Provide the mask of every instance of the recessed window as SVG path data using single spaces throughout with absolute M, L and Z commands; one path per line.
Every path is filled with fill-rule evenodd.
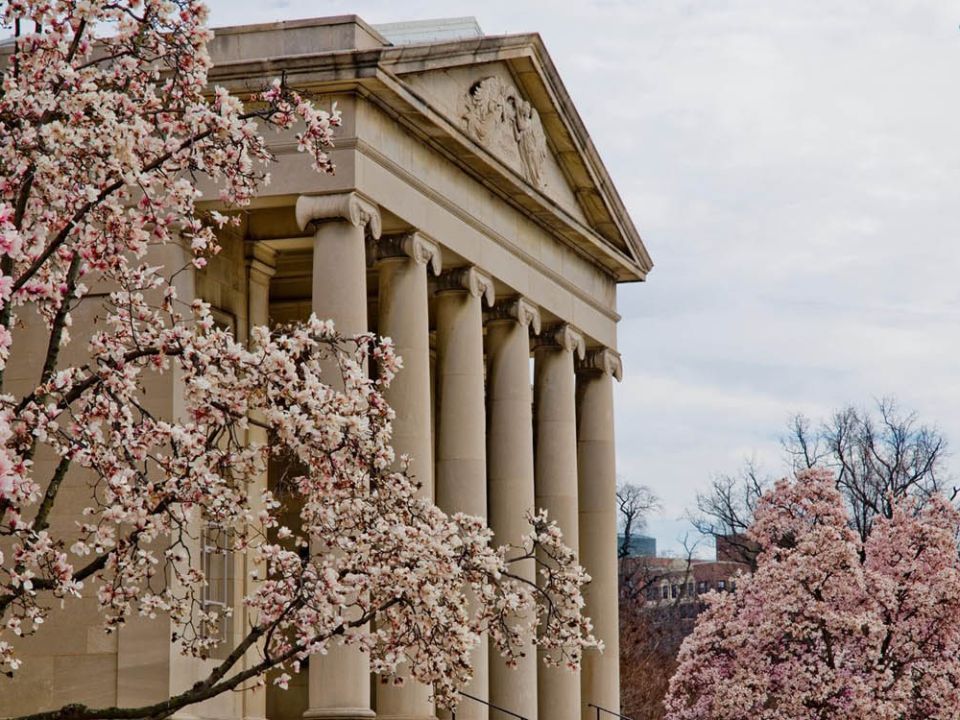
M 206 625 L 202 630 L 208 638 L 216 640 L 218 644 L 209 653 L 214 657 L 226 657 L 231 649 L 227 643 L 231 630 L 231 622 L 233 571 L 233 551 L 229 532 L 220 527 L 212 525 L 205 525 L 201 534 L 201 554 L 202 568 L 206 581 L 201 596 L 201 604 L 204 612 L 217 614 L 216 623 Z

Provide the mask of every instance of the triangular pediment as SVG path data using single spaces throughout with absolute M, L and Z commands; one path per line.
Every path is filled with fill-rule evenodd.
M 470 138 L 520 175 L 534 188 L 544 193 L 583 223 L 590 224 L 560 164 L 551 148 L 538 110 L 516 83 L 507 64 L 500 62 L 458 67 L 404 75 L 402 80 L 455 122 Z
M 620 263 L 617 274 L 624 279 L 642 279 L 653 264 L 603 164 L 538 35 L 486 37 L 479 40 L 386 49 L 380 59 L 381 66 L 457 131 L 472 153 L 485 154 L 512 171 L 532 191 L 599 240 L 608 256 L 603 262 L 612 268 Z
M 538 34 L 477 37 L 419 44 L 394 45 L 353 16 L 271 26 L 253 31 L 243 28 L 221 31 L 211 82 L 248 87 L 254 76 L 274 77 L 282 71 L 291 82 L 316 93 L 357 91 L 410 131 L 566 243 L 580 249 L 622 281 L 642 280 L 654 265 L 600 157 Z M 263 47 L 297 48 L 301 52 L 270 56 L 264 54 Z M 343 27 L 354 29 L 343 38 L 337 32 Z

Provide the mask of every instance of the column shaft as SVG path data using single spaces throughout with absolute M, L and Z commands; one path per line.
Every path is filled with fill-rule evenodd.
M 275 253 L 260 242 L 248 247 L 246 264 L 247 274 L 247 328 L 243 328 L 244 338 L 251 343 L 249 329 L 258 326 L 267 326 L 269 322 L 269 299 L 270 279 L 275 273 Z M 261 720 L 266 717 L 266 688 L 244 692 L 244 720 Z M 258 578 L 265 577 L 265 563 L 254 564 L 251 553 L 244 553 L 242 560 L 243 595 L 254 591 L 259 583 L 251 579 L 255 569 Z M 262 507 L 261 494 L 268 486 L 268 474 L 265 460 L 264 470 L 248 493 L 254 517 Z M 247 429 L 247 445 L 267 446 L 269 441 L 268 434 L 265 428 L 256 424 L 250 424 Z M 234 633 L 242 632 L 252 625 L 253 619 L 244 605 L 239 614 L 240 628 L 234 627 Z M 260 661 L 260 648 L 254 647 L 247 652 L 244 661 L 246 667 L 252 667 Z
M 421 484 L 421 495 L 433 502 L 434 490 L 431 444 L 431 418 L 430 361 L 427 274 L 427 263 L 432 263 L 435 270 L 440 269 L 438 248 L 415 234 L 403 237 L 384 239 L 380 245 L 381 258 L 378 264 L 378 334 L 393 339 L 397 351 L 403 360 L 403 367 L 385 393 L 386 399 L 397 414 L 393 423 L 393 445 L 398 458 L 404 454 L 410 456 L 410 472 Z M 430 699 L 431 688 L 407 678 L 404 686 L 397 687 L 389 683 L 376 683 L 376 717 L 393 720 L 434 718 L 434 706 Z
M 535 308 L 521 299 L 505 305 L 501 316 L 488 322 L 488 464 L 489 520 L 497 544 L 521 545 L 522 536 L 530 529 L 525 517 L 534 507 L 534 475 L 529 326 L 537 312 Z M 537 718 L 537 657 L 532 645 L 515 668 L 510 668 L 499 654 L 490 653 L 490 702 L 529 718 Z M 533 582 L 537 576 L 533 559 L 511 565 L 511 571 Z
M 544 334 L 535 351 L 535 382 L 534 386 L 536 415 L 535 430 L 535 501 L 537 509 L 547 509 L 549 518 L 558 523 L 567 545 L 574 549 L 578 548 L 578 486 L 574 352 L 583 353 L 583 338 L 569 326 L 559 326 Z M 577 720 L 580 716 L 580 677 L 565 667 L 550 667 L 540 664 L 538 668 L 538 709 L 541 717 L 553 720 Z
M 585 588 L 586 614 L 593 620 L 595 636 L 604 642 L 606 648 L 602 654 L 595 650 L 585 651 L 581 675 L 582 720 L 589 720 L 595 716 L 586 704 L 591 703 L 619 713 L 619 630 L 616 533 L 616 478 L 614 438 L 613 375 L 619 376 L 619 359 L 608 350 L 591 352 L 578 379 L 578 452 L 580 560 L 593 581 Z
M 296 208 L 298 223 L 303 227 L 312 221 L 318 221 L 314 238 L 312 282 L 312 309 L 319 318 L 333 320 L 338 331 L 347 335 L 367 332 L 367 310 L 365 228 L 369 225 L 373 237 L 379 237 L 379 215 L 377 209 L 350 192 L 344 195 L 299 198 Z M 371 684 L 368 656 L 355 647 L 332 645 L 326 655 L 313 655 L 309 662 L 309 708 L 305 714 L 306 718 L 334 718 L 349 720 L 374 717 L 371 707 Z M 334 366 L 329 368 L 327 382 L 334 384 L 339 383 Z
M 344 334 L 362 333 L 368 331 L 367 310 L 366 257 L 365 252 L 364 229 L 345 221 L 328 221 L 319 225 L 314 236 L 312 283 L 312 308 L 319 318 L 333 320 L 338 331 Z
M 487 518 L 487 475 L 484 385 L 482 295 L 492 300 L 492 282 L 473 268 L 446 273 L 441 279 L 443 289 L 436 296 L 437 355 L 435 374 L 436 408 L 435 484 L 437 505 L 448 514 L 459 512 Z M 483 637 L 471 658 L 474 674 L 466 692 L 484 700 L 488 699 L 488 638 Z M 489 713 L 483 704 L 465 699 L 457 709 L 457 720 L 487 720 Z

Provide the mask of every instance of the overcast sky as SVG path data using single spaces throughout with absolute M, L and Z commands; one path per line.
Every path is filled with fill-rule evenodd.
M 782 470 L 778 440 L 790 415 L 800 410 L 816 418 L 845 403 L 868 404 L 877 396 L 893 395 L 960 445 L 960 245 L 960 112 L 960 6 L 956 3 L 867 0 L 773 3 L 766 0 L 540 2 L 433 0 L 325 2 L 293 0 L 210 0 L 214 26 L 356 12 L 371 23 L 475 14 L 486 34 L 538 31 L 543 39 L 656 264 L 646 283 L 620 287 L 620 339 L 626 375 L 617 396 L 619 469 L 624 479 L 649 484 L 664 500 L 664 517 L 652 523 L 662 549 L 670 549 L 686 526 L 681 517 L 713 473 L 734 471 L 750 456 L 773 472 Z

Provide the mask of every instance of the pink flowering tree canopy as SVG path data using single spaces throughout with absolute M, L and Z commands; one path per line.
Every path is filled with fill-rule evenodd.
M 216 326 L 206 303 L 177 296 L 177 275 L 201 267 L 219 249 L 218 232 L 263 186 L 272 157 L 261 131 L 293 132 L 318 173 L 334 170 L 327 154 L 340 120 L 279 80 L 243 101 L 208 83 L 206 8 L 193 0 L 12 0 L 0 3 L 0 22 L 12 39 L 0 47 L 0 622 L 0 673 L 16 674 L 24 661 L 17 647 L 82 596 L 96 602 L 108 633 L 137 615 L 169 623 L 174 644 L 183 654 L 209 658 L 221 639 L 211 630 L 222 618 L 204 602 L 205 570 L 197 555 L 201 532 L 215 532 L 224 550 L 249 556 L 241 638 L 219 655 L 208 678 L 155 706 L 105 709 L 70 705 L 38 715 L 45 718 L 158 718 L 227 691 L 262 683 L 269 669 L 283 686 L 306 658 L 341 642 L 368 652 L 373 670 L 389 678 L 403 662 L 406 674 L 432 687 L 438 704 L 450 707 L 471 677 L 470 654 L 484 632 L 509 661 L 539 645 L 549 662 L 577 667 L 583 649 L 597 645 L 582 611 L 582 587 L 588 578 L 545 515 L 533 515 L 523 547 L 495 547 L 490 530 L 476 517 L 446 515 L 426 499 L 391 448 L 392 411 L 382 393 L 402 364 L 388 340 L 366 335 L 345 338 L 321 318 L 281 329 L 253 328 L 246 343 Z M 158 412 L 148 389 L 175 387 L 181 398 L 177 412 Z M 287 467 L 281 494 L 257 485 L 271 459 Z M 514 561 L 537 561 L 542 579 L 536 588 L 510 571 Z M 35 378 L 6 377 L 16 357 L 27 357 Z M 249 442 L 250 428 L 261 428 L 269 443 Z M 184 258 L 169 266 L 156 258 Z
M 779 720 L 850 719 L 915 720 L 960 718 L 960 563 L 957 544 L 960 531 L 960 514 L 945 498 L 935 495 L 923 503 L 904 497 L 894 502 L 890 516 L 877 519 L 865 541 L 854 530 L 831 472 L 807 470 L 779 483 L 760 500 L 750 535 L 761 547 L 755 574 L 739 578 L 736 593 L 714 594 L 691 636 L 684 643 L 666 702 L 670 720 Z

